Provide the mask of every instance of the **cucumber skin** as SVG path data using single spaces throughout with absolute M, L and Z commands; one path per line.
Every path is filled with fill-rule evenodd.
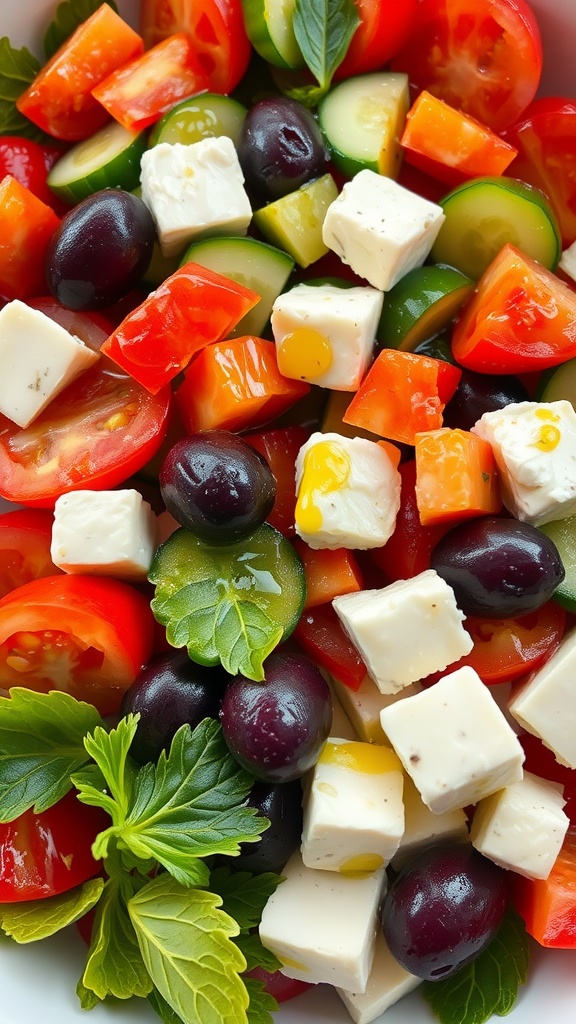
M 107 165 L 110 173 L 105 173 L 105 169 L 99 169 L 79 178 L 72 182 L 61 185 L 53 185 L 48 175 L 47 183 L 53 193 L 73 206 L 94 193 L 108 187 L 116 187 L 128 191 L 132 191 L 140 185 L 140 164 L 141 158 L 147 147 L 147 134 L 143 132 L 131 144 L 130 146 L 115 158 Z

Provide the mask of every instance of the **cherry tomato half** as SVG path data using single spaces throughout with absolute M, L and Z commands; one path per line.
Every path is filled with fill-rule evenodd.
M 98 873 L 100 865 L 92 856 L 91 847 L 97 835 L 111 823 L 108 815 L 101 809 L 80 803 L 71 791 L 57 803 L 45 811 L 37 813 L 30 809 L 11 822 L 0 825 L 0 903 L 10 903 L 50 897 L 66 891 L 84 882 Z
M 55 195 L 46 184 L 47 174 L 54 162 L 62 155 L 62 151 L 52 146 L 44 147 L 32 140 L 20 136 L 6 135 L 0 138 L 0 180 L 7 174 L 11 175 L 31 191 L 46 204 L 52 207 L 60 215 L 67 208 Z
M 406 44 L 391 62 L 393 70 L 407 72 L 415 91 L 425 89 L 451 105 L 461 109 L 496 131 L 501 131 L 514 122 L 536 95 L 542 68 L 542 45 L 536 19 L 525 0 L 484 0 L 483 4 L 471 0 L 421 0 L 415 26 Z
M 281 971 L 269 972 L 258 966 L 248 973 L 250 977 L 263 983 L 267 992 L 280 1003 L 287 1001 L 293 998 L 307 990 L 311 987 L 310 983 L 305 982 L 285 976 Z
M 419 4 L 417 0 L 354 0 L 360 22 L 353 36 L 344 59 L 339 66 L 334 76 L 335 81 L 379 69 L 395 55 L 407 40 L 414 24 Z
M 0 598 L 18 587 L 35 579 L 57 574 L 61 571 L 53 564 L 50 553 L 53 518 L 52 514 L 46 510 L 36 509 L 21 509 L 3 513 L 0 517 Z
M 0 675 L 3 687 L 22 686 L 41 692 L 58 689 L 95 705 L 103 716 L 118 711 L 123 693 L 132 683 L 151 655 L 154 635 L 154 621 L 148 599 L 131 585 L 110 578 L 63 574 L 35 580 L 16 589 L 0 600 Z

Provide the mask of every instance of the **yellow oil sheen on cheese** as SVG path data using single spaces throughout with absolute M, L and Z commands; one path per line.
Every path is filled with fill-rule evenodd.
M 384 865 L 384 860 L 380 854 L 367 853 L 354 856 L 342 863 L 338 869 L 340 873 L 349 877 L 363 877 L 374 872 Z
M 277 359 L 280 372 L 290 378 L 312 381 L 326 373 L 332 364 L 333 356 L 331 344 L 328 338 L 316 329 L 303 327 L 295 330 L 284 337 L 277 348 Z
M 305 454 L 301 479 L 295 513 L 296 526 L 303 532 L 310 534 L 321 530 L 323 521 L 321 512 L 317 504 L 317 496 L 330 494 L 345 486 L 349 478 L 351 470 L 350 456 L 344 447 L 332 441 L 320 441 L 312 446 Z
M 539 450 L 546 452 L 552 451 L 559 445 L 561 438 L 561 432 L 559 428 L 553 424 L 559 421 L 559 416 L 550 410 L 543 408 L 535 410 L 535 415 L 539 420 L 545 421 L 541 426 L 534 444 Z
M 334 743 L 328 740 L 325 745 L 319 758 L 318 764 L 326 764 L 344 768 L 351 771 L 367 774 L 382 774 L 392 771 L 401 771 L 401 763 L 395 752 L 389 747 L 357 741 L 348 741 L 344 743 Z

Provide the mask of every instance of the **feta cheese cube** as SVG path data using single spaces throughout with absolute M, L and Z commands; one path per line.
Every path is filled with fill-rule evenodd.
M 311 782 L 305 795 L 301 851 L 303 862 L 307 867 L 350 874 L 371 872 L 387 865 L 398 848 L 404 830 L 403 771 L 397 755 L 390 748 L 357 741 L 353 742 L 334 738 L 328 739 L 313 770 Z
M 403 864 L 419 850 L 434 840 L 442 839 L 455 841 L 468 840 L 469 835 L 466 812 L 461 808 L 436 815 L 427 807 L 410 777 L 405 776 L 403 795 L 405 814 L 405 828 L 398 849 L 391 862 L 395 870 L 399 870 Z
M 561 400 L 549 403 L 529 402 L 513 403 L 502 409 L 484 414 L 472 428 L 472 432 L 488 441 L 492 447 L 501 478 L 501 488 L 504 504 L 515 517 L 536 526 L 550 521 L 562 519 L 576 513 L 576 412 L 569 401 Z
M 383 694 L 369 674 L 367 674 L 356 692 L 335 678 L 332 682 L 333 688 L 341 703 L 359 738 L 367 742 L 384 745 L 388 743 L 380 722 L 380 713 L 383 708 L 396 701 L 414 693 L 420 692 L 422 688 L 419 683 L 410 684 L 397 693 L 391 694 Z
M 576 629 L 571 629 L 552 656 L 519 690 L 510 704 L 509 710 L 516 721 L 529 732 L 540 738 L 546 747 L 553 750 L 557 762 L 576 770 Z
M 225 136 L 206 138 L 191 144 L 161 143 L 147 150 L 142 156 L 141 165 L 142 199 L 150 211 L 155 222 L 163 256 L 169 257 L 179 254 L 191 241 L 209 234 L 245 235 L 252 216 L 251 205 L 243 184 L 244 178 L 233 141 Z
M 55 503 L 51 548 L 51 557 L 55 565 L 69 573 L 85 573 L 99 575 L 109 575 L 135 581 L 145 581 L 156 549 L 156 518 L 150 506 L 135 489 L 105 491 L 79 490 L 60 496 Z
M 400 503 L 400 475 L 384 448 L 377 443 L 361 438 L 346 438 L 338 434 L 315 432 L 301 448 L 296 459 L 297 502 L 295 516 L 296 533 L 314 549 L 345 547 L 355 549 L 366 549 L 383 545 L 393 532 Z
M 359 651 L 373 679 L 382 693 L 394 693 L 434 672 L 441 671 L 471 650 L 474 643 L 462 624 L 464 616 L 457 607 L 453 590 L 434 570 L 427 570 L 412 578 L 398 581 L 380 590 L 366 590 L 334 598 L 332 603 L 346 631 Z
M 404 969 L 392 955 L 382 933 L 377 935 L 374 959 L 365 993 L 348 992 L 340 988 L 336 989 L 355 1024 L 370 1024 L 403 996 L 416 988 L 422 980 Z
M 274 952 L 283 964 L 282 974 L 314 984 L 325 982 L 353 992 L 365 992 L 374 955 L 377 926 L 377 912 L 386 878 L 384 869 L 362 877 L 355 877 L 305 867 L 298 851 L 290 859 L 282 872 L 285 879 L 268 900 L 263 912 L 259 928 L 260 937 L 264 946 Z
M 323 226 L 324 243 L 337 254 L 343 262 L 377 289 L 388 291 L 410 270 L 423 264 L 431 249 L 445 219 L 442 208 L 399 185 L 395 180 L 365 168 L 345 184 L 340 194 L 328 209 Z
M 382 726 L 426 805 L 435 814 L 446 813 L 475 803 L 494 792 L 521 779 L 524 753 L 519 740 L 476 672 L 471 667 L 464 667 L 445 676 L 432 686 L 383 710 L 381 714 Z
M 333 679 L 330 676 L 327 680 L 329 685 L 332 699 L 332 721 L 329 736 L 349 740 L 357 740 L 360 738 L 344 708 L 342 703 L 337 694 Z M 323 673 L 326 677 L 327 674 Z
M 526 772 L 522 780 L 510 785 L 479 802 L 475 810 L 470 833 L 472 844 L 481 853 L 502 867 L 529 878 L 547 879 L 562 846 L 570 821 L 562 809 L 565 803 L 560 786 Z
M 349 392 L 357 390 L 370 364 L 383 300 L 383 293 L 371 287 L 357 287 L 343 288 L 327 284 L 316 286 L 300 284 L 277 297 L 272 308 L 271 321 L 280 372 L 286 377 L 305 380 L 318 386 Z
M 74 378 L 98 361 L 100 355 L 88 347 L 78 338 L 42 312 L 17 299 L 6 304 L 0 311 L 0 363 L 2 370 L 0 381 L 0 412 L 22 428 L 27 427 Z
M 572 278 L 572 280 L 576 281 L 576 240 L 570 246 L 563 250 L 557 267 L 562 270 L 566 275 Z

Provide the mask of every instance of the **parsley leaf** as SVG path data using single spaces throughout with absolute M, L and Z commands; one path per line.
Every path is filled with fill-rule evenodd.
M 273 1013 L 278 1010 L 278 1004 L 275 998 L 267 992 L 263 983 L 253 978 L 245 978 L 245 983 L 248 993 L 250 1001 L 248 1011 L 248 1020 L 249 1024 L 274 1024 Z
M 256 809 L 240 805 L 250 791 L 253 780 L 231 756 L 222 737 L 220 725 L 214 720 L 206 719 L 192 731 L 188 725 L 183 725 L 174 736 L 169 753 L 162 752 L 156 765 L 152 763 L 142 766 L 125 787 L 126 776 L 123 767 L 136 723 L 128 718 L 109 734 L 100 729 L 86 739 L 86 747 L 97 764 L 96 774 L 89 768 L 75 774 L 73 779 L 82 801 L 106 807 L 112 817 L 113 825 L 98 836 L 93 848 L 96 857 L 106 857 L 114 838 L 120 852 L 124 849 L 144 862 L 152 857 L 184 885 L 206 885 L 208 878 L 207 868 L 197 858 L 214 854 L 238 854 L 240 842 L 256 841 L 268 825 L 267 819 L 258 817 Z M 97 784 L 99 769 L 109 789 L 109 794 L 103 793 Z M 116 739 L 114 734 L 121 732 L 124 738 Z
M 520 916 L 513 910 L 509 909 L 497 933 L 489 945 L 476 959 L 447 979 L 433 982 L 424 982 L 422 989 L 424 997 L 442 1024 L 484 1024 L 494 1014 L 503 1016 L 509 1013 L 517 1000 L 519 986 L 526 984 L 529 958 L 529 945 L 524 924 Z
M 323 92 L 327 91 L 330 86 L 333 74 L 344 58 L 353 35 L 360 22 L 359 15 L 353 0 L 296 0 L 293 22 L 294 34 L 307 66 L 317 80 Z
M 48 937 L 76 921 L 96 905 L 102 893 L 105 883 L 101 877 L 87 881 L 79 886 L 58 895 L 41 899 L 0 905 L 0 926 L 4 932 L 18 943 L 27 943 L 37 941 Z
M 149 975 L 161 995 L 181 1018 L 184 1024 L 195 1024 L 200 1020 L 205 1024 L 245 1024 L 249 997 L 240 973 L 245 967 L 245 961 L 232 939 L 238 932 L 238 926 L 219 906 L 219 896 L 202 890 L 186 888 L 169 875 L 163 874 L 152 880 L 129 901 L 128 908 Z
M 44 39 L 44 50 L 47 59 L 51 58 L 61 46 L 85 20 L 89 18 L 102 4 L 104 0 L 64 0 L 57 7 L 54 19 L 47 29 Z M 116 13 L 118 9 L 115 0 L 105 0 L 109 5 Z
M 87 1002 L 95 996 L 99 1001 L 110 995 L 123 999 L 136 995 L 146 997 L 152 989 L 152 983 L 145 966 L 133 926 L 128 914 L 127 903 L 143 882 L 125 874 L 121 879 L 115 876 L 107 879 L 103 893 L 97 908 L 87 962 L 80 984 L 80 993 Z
M 277 958 L 273 952 L 268 949 L 262 944 L 258 931 L 256 930 L 248 933 L 241 933 L 235 940 L 235 941 L 246 960 L 247 966 L 247 971 L 251 971 L 256 967 L 261 967 L 268 972 L 273 973 L 281 969 L 282 965 L 281 961 Z
M 76 700 L 68 694 L 58 691 L 46 694 L 19 687 L 13 687 L 8 698 L 0 698 L 0 822 L 12 821 L 31 806 L 37 814 L 58 802 L 71 788 L 70 774 L 83 765 L 88 758 L 83 741 L 84 735 L 103 723 L 96 709 L 91 705 Z
M 40 63 L 32 53 L 25 47 L 17 49 L 11 46 L 8 37 L 1 37 L 0 42 L 0 135 L 18 135 L 42 142 L 48 139 L 46 135 L 24 115 L 20 113 L 15 104 L 19 97 L 32 82 L 40 70 Z
M 209 887 L 222 898 L 224 910 L 237 921 L 241 931 L 248 931 L 258 925 L 265 905 L 282 880 L 282 876 L 269 872 L 255 874 L 245 871 L 235 871 L 224 865 L 214 869 L 211 873 Z

